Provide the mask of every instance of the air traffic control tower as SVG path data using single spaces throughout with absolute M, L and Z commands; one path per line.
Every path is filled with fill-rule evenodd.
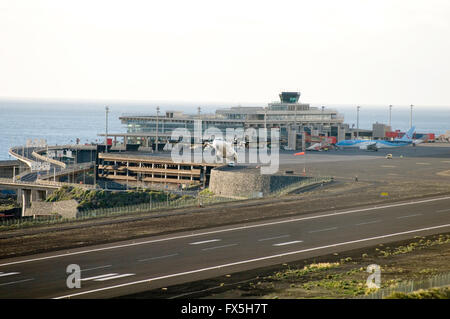
M 283 103 L 298 103 L 300 96 L 300 92 L 283 92 L 279 94 L 279 96 L 282 104 Z

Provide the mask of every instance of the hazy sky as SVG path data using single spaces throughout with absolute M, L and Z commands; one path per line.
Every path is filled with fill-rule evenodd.
M 246 103 L 257 102 L 265 103 L 276 100 L 280 90 L 298 90 L 302 92 L 302 102 L 332 104 L 450 105 L 450 0 L 377 0 L 251 1 L 237 0 L 176 1 L 48 0 L 0 0 L 0 97 L 167 100 L 178 101 Z

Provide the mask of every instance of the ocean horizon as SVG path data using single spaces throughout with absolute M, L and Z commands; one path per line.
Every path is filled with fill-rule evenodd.
M 119 116 L 127 113 L 156 115 L 156 106 L 160 106 L 160 114 L 164 114 L 165 110 L 179 110 L 189 114 L 196 114 L 199 105 L 202 113 L 212 113 L 219 108 L 237 106 L 236 104 L 213 104 L 189 102 L 118 102 L 110 101 L 106 102 L 98 101 L 52 101 L 9 99 L 0 99 L 0 160 L 13 159 L 8 153 L 9 147 L 25 144 L 28 139 L 45 139 L 49 145 L 75 143 L 76 139 L 80 139 L 81 144 L 96 142 L 100 142 L 104 139 L 96 135 L 105 131 L 105 105 L 108 104 L 110 108 L 108 119 L 108 131 L 112 133 L 126 132 L 126 127 L 119 121 Z M 413 106 L 413 124 L 419 133 L 434 133 L 438 136 L 450 129 L 450 107 L 435 107 Z M 388 123 L 389 107 L 372 105 L 368 106 L 361 105 L 359 116 L 359 128 L 364 129 L 372 129 L 372 123 Z M 410 118 L 410 106 L 393 106 L 392 111 L 392 129 L 404 131 L 409 128 Z M 323 105 L 327 108 L 335 109 L 344 116 L 344 122 L 355 127 L 357 115 L 356 106 L 348 105 L 315 104 L 311 103 L 312 107 L 319 107 Z M 248 104 L 242 106 L 264 106 L 268 104 Z

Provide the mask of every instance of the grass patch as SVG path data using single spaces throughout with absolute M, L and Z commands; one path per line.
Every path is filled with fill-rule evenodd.
M 387 297 L 383 298 L 386 299 L 450 299 L 450 289 L 449 287 L 446 287 L 442 288 L 435 288 L 424 290 L 419 290 L 415 292 L 410 293 L 406 293 L 396 292 Z
M 144 190 L 120 192 L 110 192 L 102 190 L 88 190 L 77 187 L 69 186 L 63 186 L 52 194 L 45 200 L 48 202 L 52 202 L 75 199 L 79 204 L 78 208 L 80 211 L 92 209 L 118 207 L 153 202 L 153 203 L 176 200 L 180 196 L 170 193 L 166 193 L 162 191 Z
M 393 248 L 387 247 L 384 249 L 376 248 L 376 250 L 380 256 L 385 257 L 395 256 L 398 255 L 410 253 L 424 248 L 431 247 L 438 245 L 446 244 L 450 243 L 450 235 L 439 235 L 439 237 L 435 239 L 427 239 L 424 237 L 415 237 L 416 241 L 414 241 L 406 245 L 401 246 Z

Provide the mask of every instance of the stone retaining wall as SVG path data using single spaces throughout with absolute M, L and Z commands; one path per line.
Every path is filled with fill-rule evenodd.
M 294 183 L 300 182 L 304 177 L 296 175 L 284 175 L 280 174 L 276 175 L 262 175 L 259 169 L 227 169 L 218 168 L 211 170 L 209 188 L 215 195 L 249 197 L 258 197 L 259 194 L 263 196 L 281 189 Z

